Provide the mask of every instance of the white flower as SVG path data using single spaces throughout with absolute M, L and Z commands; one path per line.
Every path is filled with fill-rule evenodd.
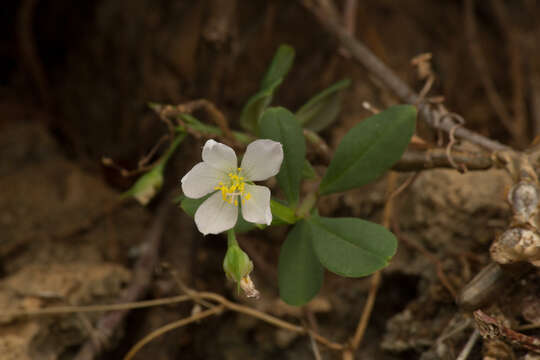
M 253 223 L 270 225 L 272 218 L 270 207 L 270 190 L 264 186 L 254 185 L 253 181 L 265 180 L 278 173 L 283 159 L 283 152 L 281 143 L 270 140 L 265 139 L 254 141 L 248 145 L 240 166 L 238 167 L 237 158 L 233 149 L 228 146 L 210 139 L 205 143 L 202 153 L 202 161 L 194 166 L 181 180 L 183 193 L 190 198 L 200 198 L 210 193 L 215 192 L 201 204 L 195 214 L 195 222 L 199 230 L 203 235 L 220 233 L 234 227 L 237 221 L 239 205 L 241 207 L 242 215 L 245 220 Z

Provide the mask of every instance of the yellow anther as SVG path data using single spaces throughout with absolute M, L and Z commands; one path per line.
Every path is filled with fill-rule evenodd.
M 245 185 L 244 177 L 240 176 L 240 172 L 243 168 L 237 168 L 237 171 L 229 172 L 227 175 L 229 179 L 228 183 L 226 182 L 220 181 L 217 186 L 214 187 L 215 190 L 221 191 L 223 201 L 233 205 L 237 207 L 239 203 L 238 198 L 240 198 L 242 204 L 251 198 L 251 196 L 249 193 L 245 193 Z

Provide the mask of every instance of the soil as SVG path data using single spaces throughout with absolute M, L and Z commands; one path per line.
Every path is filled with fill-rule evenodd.
M 118 202 L 121 193 L 130 187 L 135 179 L 101 163 L 104 156 L 131 170 L 168 129 L 148 107 L 148 102 L 178 104 L 201 97 L 212 101 L 225 115 L 234 130 L 243 104 L 255 90 L 277 46 L 286 42 L 296 49 L 295 65 L 272 102 L 295 110 L 317 92 L 345 77 L 352 79 L 352 86 L 346 91 L 340 117 L 320 134 L 334 149 L 346 132 L 370 113 L 361 105 L 364 100 L 381 109 L 400 101 L 346 54 L 308 11 L 297 1 L 133 0 L 81 2 L 60 1 L 8 0 L 0 17 L 0 158 L 0 308 L 4 310 L 34 310 L 52 306 L 112 304 L 120 299 L 134 279 L 133 268 L 144 248 L 144 235 L 156 215 L 157 203 L 180 192 L 178 179 L 199 159 L 203 139 L 188 139 L 169 162 L 163 192 L 145 208 L 134 201 Z M 358 359 L 455 359 L 472 333 L 471 313 L 457 306 L 454 297 L 490 260 L 489 245 L 510 222 L 510 210 L 506 198 L 513 179 L 502 170 L 459 172 L 453 169 L 423 170 L 396 200 L 392 218 L 400 241 L 397 255 L 382 273 L 381 285 L 363 342 L 356 354 Z M 446 106 L 467 119 L 466 127 L 521 150 L 532 142 L 539 128 L 540 28 L 536 20 L 540 7 L 533 1 L 502 2 L 508 22 L 501 22 L 493 2 L 478 2 L 474 8 L 477 36 L 486 60 L 485 69 L 511 115 L 524 121 L 520 131 L 511 134 L 492 105 L 468 45 L 463 2 L 416 0 L 403 1 L 359 1 L 356 13 L 356 36 L 416 90 L 424 85 L 409 62 L 416 55 L 430 51 L 436 81 L 429 95 L 444 95 Z M 146 299 L 179 295 L 173 271 L 191 288 L 212 292 L 301 325 L 307 312 L 280 302 L 277 289 L 277 258 L 287 231 L 284 227 L 244 234 L 238 240 L 254 260 L 254 280 L 262 295 L 259 300 L 244 299 L 225 278 L 221 267 L 227 244 L 224 236 L 201 236 L 188 216 L 175 207 L 168 219 Z M 136 359 L 314 359 L 310 339 L 243 315 L 228 312 L 162 335 L 142 348 Z M 88 313 L 16 318 L 0 314 L 0 359 L 73 360 L 83 344 L 100 338 L 94 327 L 103 313 Z M 371 278 L 347 279 L 327 273 L 321 293 L 307 306 L 323 336 L 344 343 L 353 335 L 367 299 Z M 535 269 L 502 290 L 485 308 L 511 327 L 540 322 L 540 274 Z M 186 303 L 132 311 L 98 359 L 121 359 L 135 343 L 157 327 L 190 315 L 194 307 Z M 344 194 L 330 196 L 320 201 L 320 213 L 332 216 L 354 216 L 381 223 L 389 178 L 385 176 L 372 184 Z M 534 359 L 534 353 L 496 341 L 478 341 L 467 359 Z M 440 135 L 421 124 L 416 132 L 433 148 Z M 339 359 L 342 354 L 320 347 L 323 359 Z M 324 162 L 314 153 L 309 154 L 318 171 L 324 171 Z M 398 184 L 412 175 L 400 172 Z M 203 121 L 210 121 L 205 112 L 195 114 Z M 526 335 L 539 336 L 539 329 L 531 329 Z M 468 143 L 457 146 L 478 151 Z

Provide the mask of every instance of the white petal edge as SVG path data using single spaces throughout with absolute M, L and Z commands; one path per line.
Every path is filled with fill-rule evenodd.
M 204 162 L 200 162 L 193 167 L 181 180 L 183 194 L 188 197 L 197 199 L 202 197 L 209 193 L 213 192 L 220 181 L 229 181 L 226 172 L 216 169 Z
M 234 227 L 237 221 L 238 213 L 238 207 L 223 201 L 221 192 L 216 192 L 200 205 L 195 214 L 195 222 L 198 229 L 203 235 L 212 234 L 219 234 Z
M 272 176 L 276 175 L 279 171 L 283 160 L 283 151 L 281 143 L 272 140 L 264 139 L 254 141 L 248 145 L 241 165 L 242 171 L 246 178 L 252 181 L 256 181 L 265 180 Z
M 252 185 L 246 185 L 246 192 L 251 193 L 251 198 L 242 202 L 241 206 L 243 218 L 247 221 L 253 223 L 270 225 L 272 221 L 272 215 L 270 207 L 270 191 L 266 186 Z
M 202 158 L 204 162 L 213 167 L 228 173 L 231 171 L 236 170 L 237 166 L 237 158 L 235 153 L 232 148 L 224 144 L 215 141 L 211 139 L 205 143 L 202 153 Z

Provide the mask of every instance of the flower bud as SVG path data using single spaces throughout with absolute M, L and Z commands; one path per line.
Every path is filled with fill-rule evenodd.
M 126 195 L 132 196 L 143 206 L 149 203 L 152 198 L 156 195 L 161 188 L 163 184 L 163 170 L 161 167 L 157 167 L 140 177 L 132 187 L 131 189 L 126 192 Z
M 223 262 L 223 268 L 227 277 L 228 278 L 238 283 L 245 277 L 253 270 L 253 264 L 248 255 L 237 245 L 231 245 L 228 249 Z
M 259 293 L 249 275 L 253 269 L 253 264 L 248 255 L 237 245 L 234 244 L 229 246 L 223 262 L 223 268 L 227 277 L 228 278 L 236 282 L 238 290 L 242 289 L 247 297 L 252 298 L 259 298 Z

